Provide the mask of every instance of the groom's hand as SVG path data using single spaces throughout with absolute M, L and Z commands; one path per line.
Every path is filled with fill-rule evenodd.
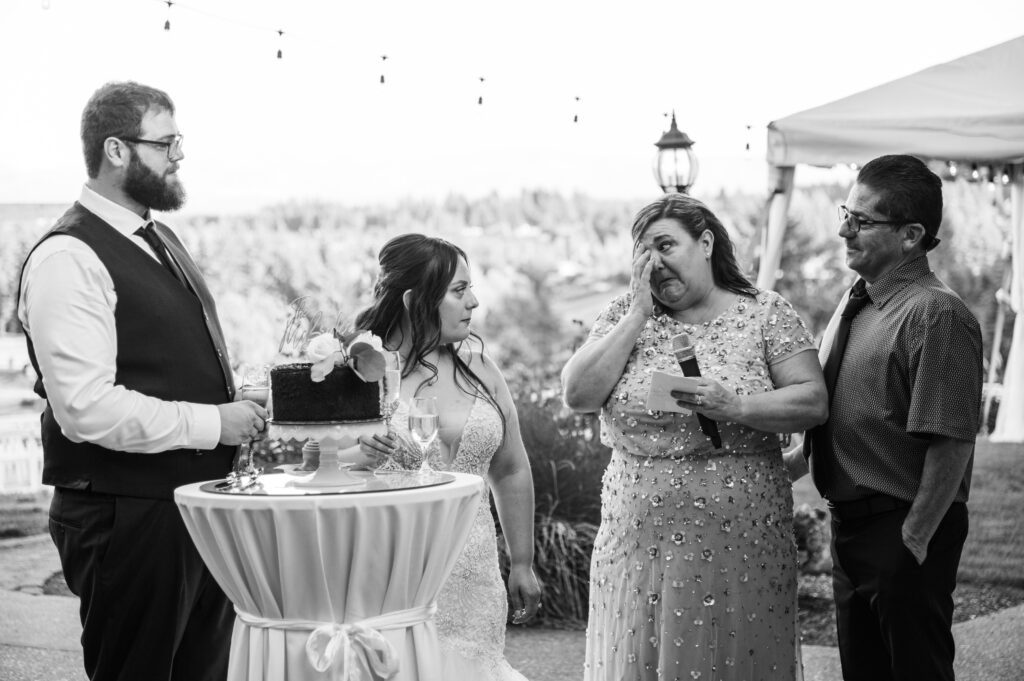
M 246 400 L 224 404 L 217 405 L 221 421 L 221 429 L 219 443 L 227 445 L 238 445 L 259 439 L 261 434 L 265 431 L 268 414 L 267 410 L 256 403 Z

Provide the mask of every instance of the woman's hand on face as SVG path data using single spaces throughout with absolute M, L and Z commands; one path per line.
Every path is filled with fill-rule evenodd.
M 656 256 L 648 249 L 637 243 L 634 252 L 634 257 L 632 265 L 631 286 L 631 304 L 630 311 L 645 317 L 653 316 L 654 306 L 651 285 L 651 276 Z
M 699 381 L 699 387 L 693 392 L 674 390 L 670 393 L 680 407 L 692 410 L 716 421 L 720 420 L 739 421 L 742 404 L 741 398 L 735 392 L 728 390 L 719 383 L 711 379 L 701 377 Z

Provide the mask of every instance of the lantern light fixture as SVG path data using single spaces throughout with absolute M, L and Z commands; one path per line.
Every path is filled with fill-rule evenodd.
M 697 178 L 699 167 L 698 159 L 693 150 L 694 141 L 685 133 L 678 129 L 675 114 L 673 110 L 670 127 L 655 144 L 658 149 L 655 157 L 653 171 L 657 182 L 664 192 L 688 193 Z

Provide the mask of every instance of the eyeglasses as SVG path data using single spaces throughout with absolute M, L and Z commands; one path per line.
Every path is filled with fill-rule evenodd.
M 173 157 L 180 156 L 183 142 L 183 135 L 177 133 L 171 141 L 150 140 L 138 138 L 132 138 L 124 137 L 118 138 L 125 142 L 148 144 L 154 146 L 166 148 L 168 161 L 173 159 Z
M 838 216 L 841 224 L 845 222 L 850 233 L 855 234 L 865 227 L 872 227 L 882 225 L 900 226 L 906 224 L 911 221 L 895 221 L 873 220 L 859 216 L 849 211 L 845 205 L 840 205 L 838 208 Z

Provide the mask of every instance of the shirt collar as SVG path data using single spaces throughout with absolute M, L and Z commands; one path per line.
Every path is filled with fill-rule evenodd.
M 116 230 L 126 236 L 131 237 L 137 229 L 146 225 L 151 221 L 151 215 L 148 209 L 145 217 L 141 217 L 132 211 L 110 200 L 91 189 L 87 185 L 83 185 L 79 201 L 82 206 L 110 225 Z
M 867 286 L 867 292 L 874 305 L 881 308 L 900 291 L 910 284 L 931 272 L 930 266 L 926 253 L 901 264 L 892 270 L 884 274 L 873 283 Z

